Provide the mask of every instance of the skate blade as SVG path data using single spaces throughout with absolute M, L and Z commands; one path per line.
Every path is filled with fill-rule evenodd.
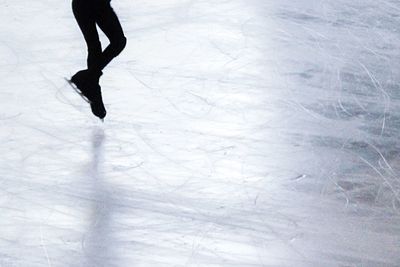
M 70 79 L 64 77 L 64 78 L 68 83 L 81 98 L 86 102 L 90 104 L 91 104 L 91 101 L 84 95 L 83 94 Z

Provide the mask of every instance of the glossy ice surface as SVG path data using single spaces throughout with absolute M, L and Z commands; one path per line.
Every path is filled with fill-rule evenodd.
M 69 1 L 53 1 L 2 0 L 0 6 L 0 267 L 75 266 L 167 267 L 190 266 L 297 266 L 400 266 L 400 27 L 400 2 L 396 0 L 203 0 L 113 0 L 113 7 L 119 15 L 128 39 L 128 47 L 104 72 L 102 79 L 103 94 L 108 112 L 104 125 L 95 119 L 87 106 L 63 80 L 85 66 L 86 47 L 72 14 Z

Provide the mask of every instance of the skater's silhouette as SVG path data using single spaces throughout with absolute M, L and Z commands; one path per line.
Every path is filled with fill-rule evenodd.
M 77 22 L 82 32 L 88 48 L 87 69 L 79 71 L 71 77 L 71 81 L 89 101 L 93 114 L 102 119 L 106 116 L 106 111 L 103 103 L 99 81 L 102 71 L 113 58 L 120 54 L 125 47 L 127 41 L 118 18 L 110 4 L 110 0 L 72 0 L 72 6 L 73 12 Z M 108 45 L 103 52 L 96 25 L 101 29 L 110 41 Z

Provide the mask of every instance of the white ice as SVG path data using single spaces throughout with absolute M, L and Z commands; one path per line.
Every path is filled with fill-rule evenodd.
M 128 39 L 128 47 L 104 72 L 101 84 L 108 114 L 104 124 L 93 118 L 87 105 L 62 79 L 85 67 L 86 47 L 72 14 L 70 1 L 38 0 L 0 0 L 0 267 L 70 266 L 77 267 L 100 266 L 138 267 L 219 266 L 306 266 L 400 266 L 400 7 L 399 0 L 113 0 L 112 5 L 120 17 Z

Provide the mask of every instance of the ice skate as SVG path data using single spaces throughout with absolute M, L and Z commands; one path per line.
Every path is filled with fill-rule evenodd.
M 93 114 L 103 120 L 106 115 L 106 109 L 105 109 L 103 101 L 101 92 L 101 88 L 99 84 L 96 84 L 92 85 L 88 83 L 82 82 L 76 79 L 75 74 L 70 80 L 66 78 L 65 77 L 66 80 L 71 86 L 86 102 L 90 104 L 91 110 Z M 71 80 L 74 78 L 75 82 Z
M 64 78 L 68 83 L 74 90 L 77 94 L 78 93 L 81 98 L 88 103 L 90 103 L 91 102 L 83 92 L 69 79 L 64 77 Z
M 102 98 L 101 89 L 100 85 L 95 85 L 97 86 L 92 87 L 90 91 L 90 96 L 91 100 L 90 104 L 92 112 L 92 113 L 103 121 L 105 116 L 106 116 L 106 110 L 104 106 L 103 100 Z
M 81 70 L 74 74 L 69 81 L 71 83 L 77 87 L 73 89 L 78 89 L 77 92 L 84 96 L 88 101 L 86 102 L 93 102 L 93 94 L 91 88 L 95 88 L 99 84 L 99 80 L 102 74 L 102 72 L 95 72 L 87 70 Z

